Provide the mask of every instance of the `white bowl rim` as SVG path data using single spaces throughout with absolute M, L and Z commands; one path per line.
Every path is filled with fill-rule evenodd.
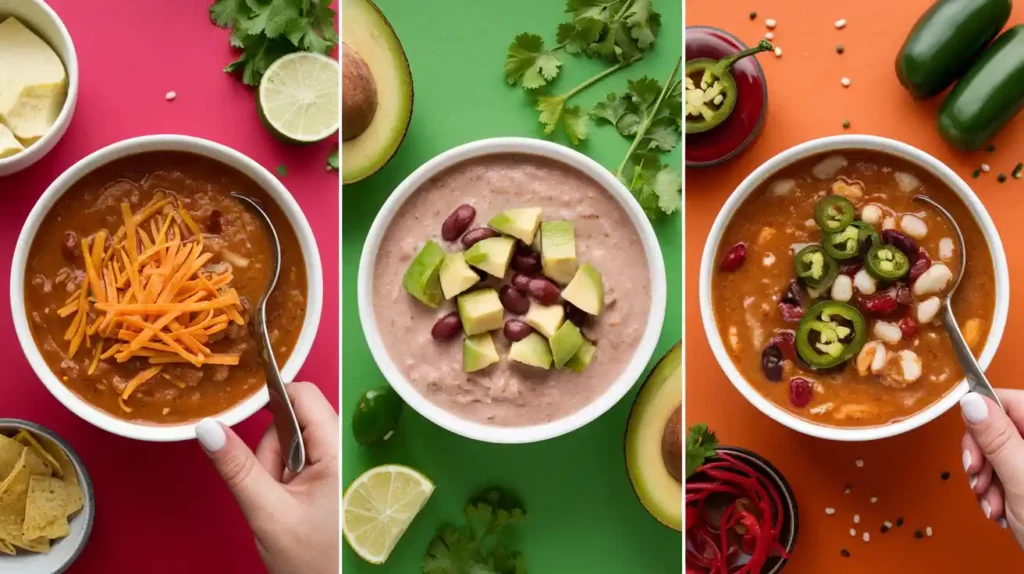
M 24 281 L 29 250 L 40 223 L 56 202 L 73 184 L 92 171 L 117 159 L 146 152 L 177 151 L 201 155 L 232 167 L 253 180 L 281 209 L 296 233 L 306 265 L 307 283 L 306 315 L 294 349 L 281 371 L 283 380 L 291 381 L 308 357 L 319 324 L 323 302 L 323 281 L 320 257 L 312 230 L 297 202 L 284 185 L 265 168 L 244 154 L 222 144 L 193 136 L 169 134 L 159 134 L 126 139 L 94 151 L 64 171 L 43 193 L 28 216 L 19 236 L 12 261 L 10 295 L 14 326 L 23 351 L 36 374 L 51 393 L 70 410 L 91 424 L 114 434 L 143 441 L 166 442 L 195 439 L 195 422 L 170 425 L 143 424 L 116 418 L 85 401 L 65 386 L 49 368 L 38 349 L 30 329 L 24 303 Z M 265 386 L 242 402 L 212 418 L 231 426 L 243 421 L 267 404 L 270 396 Z
M 665 270 L 660 245 L 649 220 L 630 193 L 613 174 L 592 159 L 573 149 L 548 141 L 521 137 L 499 137 L 474 141 L 460 145 L 436 156 L 422 165 L 402 181 L 380 209 L 370 229 L 361 254 L 358 273 L 358 298 L 359 314 L 365 338 L 375 362 L 387 381 L 414 410 L 441 427 L 465 437 L 489 443 L 512 444 L 537 442 L 564 435 L 591 422 L 612 408 L 638 382 L 653 354 L 661 334 L 666 304 L 666 285 Z M 643 243 L 651 276 L 651 306 L 646 327 L 634 354 L 621 374 L 598 398 L 567 417 L 546 423 L 529 426 L 501 426 L 480 424 L 459 417 L 440 407 L 415 390 L 391 359 L 378 331 L 372 300 L 373 271 L 380 242 L 394 216 L 405 200 L 434 175 L 453 165 L 472 158 L 502 153 L 518 153 L 535 155 L 558 161 L 585 174 L 607 190 L 628 215 Z
M 968 384 L 964 379 L 935 403 L 907 418 L 890 424 L 868 427 L 834 427 L 814 423 L 796 416 L 768 400 L 749 383 L 738 370 L 727 352 L 716 324 L 711 299 L 711 280 L 714 272 L 718 245 L 730 220 L 742 203 L 775 173 L 799 160 L 829 151 L 862 150 L 876 151 L 900 158 L 935 176 L 952 190 L 966 205 L 978 223 L 990 248 L 996 281 L 995 288 L 996 300 L 992 326 L 978 362 L 983 370 L 989 366 L 1003 335 L 1009 308 L 1009 278 L 1005 253 L 996 227 L 981 201 L 966 182 L 950 168 L 931 155 L 908 144 L 879 136 L 858 134 L 832 136 L 815 139 L 784 150 L 765 162 L 742 181 L 720 210 L 709 233 L 702 256 L 699 280 L 700 311 L 706 336 L 718 363 L 736 389 L 760 411 L 781 424 L 801 433 L 820 438 L 839 441 L 870 441 L 903 434 L 930 422 L 947 411 L 968 392 Z
M 79 88 L 79 70 L 77 52 L 71 36 L 62 20 L 47 2 L 40 0 L 28 0 L 34 4 L 38 5 L 49 18 L 56 28 L 67 51 L 67 61 L 61 61 L 65 67 L 68 84 L 68 93 L 58 116 L 49 130 L 38 140 L 23 151 L 6 158 L 0 158 L 0 172 L 5 167 L 23 163 L 23 166 L 16 167 L 15 172 L 30 166 L 51 151 L 57 140 L 63 137 L 69 125 L 76 106 Z M 41 151 L 37 153 L 31 152 L 34 148 Z M 30 30 L 35 27 L 29 24 Z

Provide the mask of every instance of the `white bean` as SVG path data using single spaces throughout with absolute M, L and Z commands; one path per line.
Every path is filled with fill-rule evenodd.
M 903 379 L 908 383 L 916 381 L 921 375 L 923 371 L 923 365 L 922 361 L 918 355 L 912 351 L 908 350 L 900 350 L 897 356 L 903 371 Z
M 901 228 L 906 234 L 915 239 L 921 239 L 925 237 L 928 231 L 927 224 L 920 218 L 914 215 L 907 214 L 902 217 L 900 223 Z
M 918 323 L 923 324 L 929 323 L 935 319 L 941 307 L 941 300 L 937 297 L 933 296 L 917 304 L 917 317 Z
M 885 218 L 882 223 L 882 230 L 891 230 L 896 228 L 896 219 L 890 216 Z
M 880 342 L 873 343 L 878 347 L 873 357 L 870 367 L 872 373 L 877 374 L 881 373 L 886 363 L 888 353 L 884 345 Z
M 933 263 L 916 281 L 913 286 L 913 293 L 918 296 L 938 293 L 945 289 L 953 278 L 952 271 L 944 263 Z
M 853 292 L 853 281 L 849 276 L 840 274 L 835 280 L 831 289 L 831 295 L 832 299 L 842 302 L 847 302 L 852 298 Z
M 864 376 L 868 375 L 871 371 L 872 366 L 879 353 L 884 353 L 885 349 L 881 342 L 877 341 L 872 341 L 864 345 L 855 360 L 855 365 L 860 375 Z
M 773 265 L 777 258 L 771 253 L 767 253 L 763 258 L 763 262 L 764 266 L 769 267 Z
M 862 269 L 858 271 L 853 279 L 853 286 L 860 292 L 865 295 L 870 295 L 876 292 L 877 286 L 877 280 L 867 272 L 866 269 Z
M 772 194 L 776 196 L 787 196 L 796 188 L 796 181 L 793 179 L 785 178 L 776 181 L 772 183 L 769 189 Z
M 894 176 L 901 191 L 908 193 L 922 186 L 919 179 L 913 175 L 905 172 L 895 172 Z
M 939 258 L 943 260 L 949 260 L 953 258 L 954 250 L 955 246 L 954 242 L 951 238 L 945 237 L 939 241 Z
M 898 344 L 902 338 L 902 331 L 898 325 L 892 323 L 881 321 L 877 321 L 874 323 L 873 332 L 874 336 L 888 344 L 893 345 Z
M 869 204 L 862 209 L 861 218 L 864 222 L 870 225 L 876 225 L 880 223 L 883 217 L 883 212 L 881 208 L 874 204 Z
M 812 168 L 812 172 L 815 177 L 820 180 L 825 180 L 834 177 L 837 172 L 848 164 L 848 159 L 844 156 L 839 154 L 835 154 L 827 157 L 818 163 Z

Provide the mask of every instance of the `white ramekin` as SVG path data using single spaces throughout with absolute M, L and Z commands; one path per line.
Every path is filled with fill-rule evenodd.
M 374 359 L 387 381 L 414 410 L 441 427 L 468 438 L 493 443 L 524 443 L 537 442 L 566 434 L 591 422 L 614 406 L 639 380 L 652 356 L 660 335 L 664 318 L 666 301 L 666 282 L 664 265 L 659 244 L 648 218 L 627 189 L 609 171 L 593 160 L 570 148 L 546 141 L 527 138 L 508 137 L 481 140 L 461 145 L 430 160 L 407 177 L 394 191 L 376 216 L 363 248 L 358 271 L 358 302 L 360 319 L 366 340 Z M 418 392 L 396 366 L 382 342 L 373 308 L 373 273 L 381 240 L 391 221 L 402 205 L 425 182 L 448 167 L 468 159 L 497 153 L 517 153 L 537 155 L 559 161 L 583 173 L 597 182 L 611 194 L 626 213 L 638 232 L 644 246 L 651 280 L 651 307 L 647 324 L 634 354 L 624 370 L 600 397 L 569 416 L 552 422 L 530 426 L 502 426 L 481 424 L 461 418 L 436 405 Z
M 237 170 L 255 181 L 282 210 L 295 232 L 305 261 L 308 288 L 306 315 L 294 350 L 281 370 L 282 377 L 286 382 L 293 379 L 309 354 L 320 319 L 323 301 L 322 270 L 317 244 L 310 227 L 298 204 L 280 181 L 258 163 L 237 151 L 218 143 L 190 136 L 176 135 L 153 135 L 124 140 L 100 149 L 74 164 L 50 185 L 32 209 L 19 236 L 12 261 L 10 295 L 14 325 L 23 351 L 40 380 L 57 399 L 77 415 L 99 428 L 124 437 L 147 441 L 164 442 L 195 439 L 195 422 L 169 425 L 141 424 L 117 418 L 91 405 L 66 387 L 50 369 L 38 350 L 30 329 L 24 303 L 24 282 L 29 251 L 40 224 L 56 201 L 77 181 L 97 168 L 120 158 L 146 152 L 167 151 L 189 152 L 210 158 Z M 226 425 L 233 425 L 246 419 L 268 403 L 268 390 L 264 387 L 247 399 L 215 417 Z
M 0 177 L 20 171 L 32 165 L 53 149 L 66 132 L 70 124 L 75 110 L 79 87 L 79 75 L 77 55 L 71 38 L 64 24 L 51 7 L 41 0 L 0 0 L 0 21 L 11 15 L 31 29 L 52 47 L 64 64 L 68 81 L 67 97 L 60 113 L 51 129 L 41 138 L 23 151 L 10 157 L 0 159 Z
M 955 405 L 967 393 L 968 385 L 965 380 L 935 403 L 908 418 L 885 425 L 869 427 L 839 427 L 817 424 L 799 417 L 769 401 L 748 382 L 735 366 L 726 349 L 715 321 L 711 296 L 712 278 L 717 269 L 716 257 L 723 234 L 732 217 L 749 196 L 780 170 L 800 160 L 823 152 L 850 150 L 873 150 L 900 158 L 935 176 L 950 188 L 966 205 L 978 223 L 990 248 L 996 281 L 995 288 L 996 302 L 992 325 L 979 361 L 982 370 L 988 367 L 1001 340 L 1009 310 L 1009 278 L 1006 257 L 996 228 L 982 203 L 964 180 L 948 167 L 929 154 L 902 142 L 870 135 L 840 135 L 813 140 L 783 151 L 766 162 L 747 177 L 732 194 L 720 211 L 710 231 L 702 257 L 699 281 L 699 295 L 702 320 L 708 341 L 719 364 L 736 389 L 754 406 L 774 420 L 798 432 L 821 438 L 840 441 L 866 441 L 900 435 L 932 421 Z

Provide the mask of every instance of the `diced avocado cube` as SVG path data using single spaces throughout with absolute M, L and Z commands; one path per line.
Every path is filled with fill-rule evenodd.
M 604 309 L 604 294 L 602 277 L 599 271 L 586 262 L 578 270 L 570 283 L 562 292 L 562 298 L 587 313 L 593 315 L 599 315 Z
M 548 342 L 545 338 L 537 333 L 532 333 L 523 339 L 512 344 L 508 356 L 510 360 L 519 362 L 524 364 L 543 369 L 549 369 L 552 361 L 552 357 Z
M 495 237 L 482 240 L 473 245 L 465 254 L 465 262 L 498 278 L 503 278 L 508 268 L 515 246 L 515 239 L 508 237 Z
M 578 373 L 584 372 L 588 367 L 596 354 L 597 346 L 585 339 L 575 355 L 569 359 L 565 366 Z
M 464 254 L 460 252 L 447 254 L 440 268 L 439 277 L 443 294 L 446 299 L 451 299 L 477 283 L 481 279 L 465 261 Z
M 478 371 L 498 362 L 500 359 L 491 337 L 490 333 L 483 333 L 466 337 L 464 341 L 464 371 L 468 373 Z
M 577 352 L 585 340 L 577 326 L 570 321 L 565 321 L 549 341 L 552 353 L 554 363 L 557 367 L 561 367 L 567 363 Z
M 554 336 L 557 331 L 562 325 L 565 315 L 564 308 L 560 305 L 546 306 L 535 302 L 531 304 L 527 313 L 524 317 L 524 321 L 545 337 L 550 338 Z
M 436 308 L 442 302 L 442 293 L 439 275 L 440 268 L 446 256 L 444 249 L 437 243 L 431 240 L 424 245 L 409 266 L 403 278 L 403 287 L 413 296 L 431 308 Z
M 575 243 L 574 224 L 570 221 L 545 221 L 540 224 L 540 249 L 542 262 L 543 274 L 563 286 L 570 282 L 576 272 L 577 265 Z
M 488 223 L 489 226 L 505 234 L 516 238 L 528 245 L 532 244 L 535 235 L 540 224 L 541 208 L 521 208 L 506 210 L 493 217 Z
M 470 336 L 503 328 L 503 309 L 497 293 L 494 289 L 481 289 L 472 292 L 459 295 L 457 299 L 458 312 L 466 335 Z

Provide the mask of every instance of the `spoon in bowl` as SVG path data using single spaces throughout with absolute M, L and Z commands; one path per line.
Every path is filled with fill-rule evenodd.
M 922 195 L 916 195 L 913 200 L 928 204 L 937 211 L 948 221 L 956 236 L 959 259 L 959 268 L 952 285 L 945 294 L 942 303 L 942 321 L 951 340 L 955 354 L 962 369 L 969 386 L 969 390 L 987 397 L 994 401 L 1001 409 L 1005 410 L 1000 400 L 985 375 L 966 342 L 961 332 L 954 316 L 951 302 L 954 293 L 960 284 L 966 268 L 966 251 L 962 232 L 949 212 L 929 197 Z
M 298 473 L 305 467 L 306 455 L 302 433 L 275 359 L 266 323 L 266 305 L 269 297 L 276 285 L 279 276 L 281 261 L 280 245 L 277 233 L 269 217 L 256 201 L 246 196 L 233 192 L 232 196 L 246 204 L 263 222 L 270 238 L 272 273 L 268 284 L 255 309 L 255 328 L 270 397 L 269 404 L 280 443 L 286 468 L 293 473 Z

